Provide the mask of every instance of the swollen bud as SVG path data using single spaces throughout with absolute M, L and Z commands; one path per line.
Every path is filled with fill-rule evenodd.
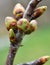
M 29 31 L 28 29 L 25 33 L 25 34 L 29 34 L 36 30 L 37 28 L 37 24 L 36 20 L 32 20 L 30 23 Z
M 13 30 L 17 29 L 17 21 L 12 17 L 6 17 L 5 20 L 5 24 L 8 31 L 12 28 Z
M 31 17 L 31 20 L 38 18 L 40 16 L 46 11 L 47 7 L 48 6 L 40 6 L 42 7 L 38 7 L 38 8 L 34 10 L 34 12 Z
M 42 65 L 47 62 L 50 58 L 50 56 L 44 56 L 40 58 L 39 58 L 36 60 L 29 62 L 22 64 L 21 65 Z M 17 64 L 19 65 L 21 64 Z
M 32 20 L 30 23 L 31 32 L 32 31 L 33 31 L 37 29 L 37 21 L 36 20 Z
M 27 19 L 23 18 L 21 19 L 19 19 L 19 22 L 18 20 L 17 25 L 18 29 L 24 32 L 28 30 L 29 28 L 29 21 Z
M 50 58 L 50 56 L 44 56 L 40 58 L 40 62 L 43 64 L 49 60 Z
M 23 17 L 23 15 L 25 11 L 24 7 L 19 3 L 17 4 L 16 4 L 13 10 L 13 13 L 14 17 L 18 20 Z
M 10 28 L 9 33 L 9 37 L 11 42 L 15 42 L 16 38 L 16 36 L 12 28 L 11 30 Z

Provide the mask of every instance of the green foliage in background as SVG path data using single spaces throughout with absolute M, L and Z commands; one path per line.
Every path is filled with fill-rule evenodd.
M 48 27 L 49 28 L 45 27 L 47 28 L 41 28 L 29 35 L 26 35 L 23 40 L 22 43 L 24 46 L 19 48 L 18 52 L 15 58 L 14 64 L 23 63 L 29 61 L 31 61 L 45 55 L 50 55 L 50 28 Z M 8 47 L 4 48 L 1 50 L 0 48 L 0 65 L 5 65 L 6 58 L 8 53 L 8 48 L 6 48 Z M 49 65 L 50 59 L 49 61 L 44 65 Z M 7 41 L 6 40 L 6 42 L 7 42 Z

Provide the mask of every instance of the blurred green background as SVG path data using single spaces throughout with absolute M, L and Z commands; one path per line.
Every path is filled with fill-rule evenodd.
M 22 43 L 24 46 L 20 48 L 19 49 L 15 58 L 14 63 L 14 64 L 23 63 L 28 61 L 28 62 L 38 58 L 45 55 L 50 55 L 50 49 L 49 51 L 50 47 L 50 0 L 44 0 L 40 3 L 39 4 L 38 6 L 47 5 L 47 7 L 48 7 L 46 12 L 40 17 L 37 19 L 38 25 L 38 30 L 37 30 L 29 35 L 26 35 L 23 40 Z M 26 8 L 27 5 L 30 0 L 0 0 L 0 65 L 5 65 L 6 60 L 8 53 L 9 47 L 10 41 L 9 43 L 8 33 L 5 26 L 4 21 L 5 17 L 8 16 L 12 16 L 13 14 L 12 15 L 13 8 L 15 5 L 15 4 L 19 2 L 19 3 L 24 4 L 22 5 Z M 49 61 L 44 65 L 49 65 L 50 63 L 50 59 Z

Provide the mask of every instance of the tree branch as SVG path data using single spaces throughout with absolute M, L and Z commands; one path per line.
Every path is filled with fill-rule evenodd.
M 9 49 L 9 53 L 7 58 L 6 65 L 13 65 L 14 60 L 16 53 L 18 49 L 21 46 L 21 42 L 26 31 L 26 33 L 29 34 L 29 32 L 31 33 L 32 32 L 36 29 L 37 24 L 36 21 L 33 20 L 33 21 L 31 21 L 31 22 L 30 21 L 32 19 L 36 18 L 41 15 L 41 11 L 39 10 L 39 11 L 36 10 L 35 12 L 34 9 L 36 8 L 37 4 L 43 0 L 31 0 L 28 5 L 26 9 L 26 12 L 25 9 L 23 8 L 23 6 L 21 6 L 21 5 L 19 6 L 19 4 L 17 4 L 17 7 L 15 7 L 16 9 L 14 9 L 14 11 L 13 11 L 14 13 L 13 13 L 15 16 L 18 16 L 17 18 L 21 20 L 19 20 L 18 21 L 15 18 L 12 18 L 12 17 L 7 17 L 5 20 L 7 22 L 4 23 L 6 24 L 6 28 L 7 28 L 7 30 L 9 31 L 9 38 L 11 43 L 10 43 L 10 49 Z M 41 65 L 44 64 L 48 60 L 49 56 L 42 57 L 40 59 L 37 59 L 38 60 L 32 61 L 32 62 L 28 62 L 23 64 L 18 64 L 18 65 Z M 21 17 L 20 17 L 21 15 L 18 14 L 21 14 L 21 10 L 24 13 L 24 15 L 22 15 L 23 19 L 20 19 Z M 33 13 L 36 13 L 36 16 Z M 37 15 L 37 13 L 40 13 L 40 14 Z M 17 8 L 19 6 L 19 8 Z M 25 10 L 23 11 L 23 9 Z M 33 17 L 31 18 L 31 16 Z M 19 12 L 17 13 L 17 12 Z M 20 9 L 19 9 L 20 8 Z M 22 9 L 21 8 L 22 8 Z M 17 10 L 17 11 L 16 10 Z M 20 12 L 19 11 L 20 11 Z M 24 12 L 25 11 L 25 12 Z M 34 12 L 33 11 L 34 11 Z M 18 16 L 19 15 L 19 16 Z M 34 17 L 33 16 L 34 16 Z M 29 22 L 30 22 L 30 23 Z
M 24 18 L 28 19 L 30 22 L 30 18 L 33 13 L 34 10 L 38 4 L 38 3 L 42 1 L 43 0 L 31 0 L 28 5 L 24 14 L 23 17 Z
M 18 32 L 17 34 L 16 32 L 16 37 L 17 37 L 15 42 L 11 42 L 9 52 L 6 63 L 6 65 L 13 65 L 13 63 L 16 53 L 18 49 L 21 45 L 21 43 L 23 36 L 23 32 Z M 11 40 L 10 39 L 10 41 L 11 41 Z
M 22 64 L 16 64 L 19 65 L 42 65 L 47 62 L 50 57 L 48 56 L 44 56 L 34 61 L 29 62 Z

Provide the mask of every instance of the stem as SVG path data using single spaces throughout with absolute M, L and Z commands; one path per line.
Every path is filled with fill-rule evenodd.
M 28 5 L 24 14 L 23 17 L 24 18 L 28 19 L 30 21 L 31 16 L 38 3 L 42 1 L 43 0 L 31 0 Z
M 11 43 L 10 46 L 9 53 L 7 58 L 6 65 L 13 65 L 14 59 L 17 51 L 21 44 L 21 42 L 23 38 L 23 33 L 19 32 L 16 34 L 17 38 L 15 42 L 16 43 Z
M 16 52 L 18 48 L 17 49 L 16 44 L 14 47 L 11 43 L 9 53 L 7 58 L 6 65 L 13 65 L 14 57 L 15 59 Z
M 22 64 L 16 64 L 19 65 L 42 65 L 48 61 L 50 57 L 50 56 L 44 56 L 36 60 L 29 62 Z

